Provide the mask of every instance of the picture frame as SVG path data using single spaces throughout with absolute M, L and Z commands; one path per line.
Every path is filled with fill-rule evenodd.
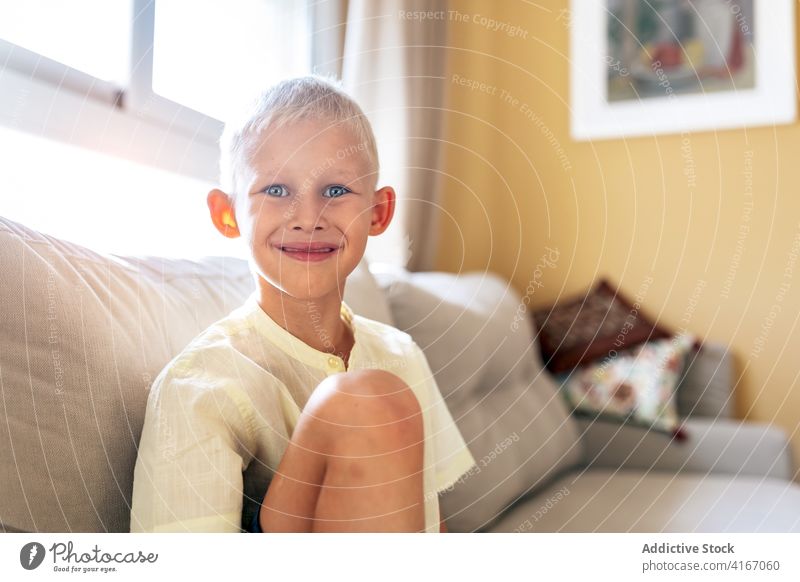
M 570 28 L 571 136 L 577 141 L 716 130 L 792 123 L 796 117 L 795 46 L 794 2 L 790 0 L 571 0 L 568 22 Z

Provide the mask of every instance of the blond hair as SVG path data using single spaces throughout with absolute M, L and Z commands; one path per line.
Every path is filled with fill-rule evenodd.
M 351 130 L 363 147 L 377 177 L 379 166 L 376 141 L 369 121 L 358 104 L 342 88 L 340 83 L 335 79 L 318 75 L 309 75 L 301 77 L 284 80 L 261 92 L 236 119 L 227 123 L 220 139 L 220 183 L 223 190 L 236 198 L 242 185 L 236 180 L 241 175 L 242 165 L 247 162 L 260 133 L 271 127 L 277 127 L 303 119 L 313 119 L 341 125 Z

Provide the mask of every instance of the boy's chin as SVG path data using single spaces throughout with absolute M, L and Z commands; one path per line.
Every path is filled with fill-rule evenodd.
M 285 294 L 297 300 L 329 299 L 331 297 L 342 297 L 345 285 L 346 275 L 333 273 L 322 275 L 312 273 L 308 278 L 298 278 L 296 272 L 292 274 L 293 283 L 277 283 L 286 279 L 286 276 L 273 278 L 260 276 L 260 285 L 268 287 L 269 291 Z
M 306 263 L 290 259 L 285 259 L 277 263 L 272 264 L 270 270 L 272 274 L 276 275 L 276 280 L 284 281 L 289 280 L 296 282 L 294 286 L 319 284 L 324 286 L 328 282 L 335 284 L 340 279 L 345 280 L 357 265 L 353 265 L 341 259 L 332 258 L 327 261 Z

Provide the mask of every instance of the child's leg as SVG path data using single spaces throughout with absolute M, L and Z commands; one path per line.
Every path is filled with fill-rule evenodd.
M 263 501 L 260 517 L 263 531 L 420 531 L 424 529 L 424 506 L 422 485 L 423 447 L 422 417 L 418 401 L 409 387 L 396 375 L 380 370 L 361 370 L 328 376 L 314 391 L 303 411 L 284 455 Z

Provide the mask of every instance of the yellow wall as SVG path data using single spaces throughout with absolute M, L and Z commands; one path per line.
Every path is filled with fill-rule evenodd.
M 705 338 L 730 344 L 737 361 L 736 411 L 740 417 L 777 423 L 791 435 L 796 456 L 800 460 L 800 329 L 800 263 L 791 266 L 800 245 L 800 126 L 795 125 L 688 134 L 683 142 L 680 135 L 574 143 L 569 136 L 569 46 L 566 1 L 508 2 L 462 1 L 451 3 L 462 15 L 478 13 L 522 28 L 516 33 L 493 32 L 476 22 L 450 21 L 449 89 L 446 139 L 443 229 L 436 268 L 451 271 L 490 269 L 510 279 L 521 294 L 536 279 L 531 305 L 542 306 L 586 288 L 605 274 L 631 297 L 644 288 L 645 312 L 675 330 L 685 328 Z M 540 261 L 548 246 L 559 256 L 553 268 Z M 745 171 L 749 163 L 753 172 L 750 192 Z M 470 90 L 464 79 L 487 84 Z

